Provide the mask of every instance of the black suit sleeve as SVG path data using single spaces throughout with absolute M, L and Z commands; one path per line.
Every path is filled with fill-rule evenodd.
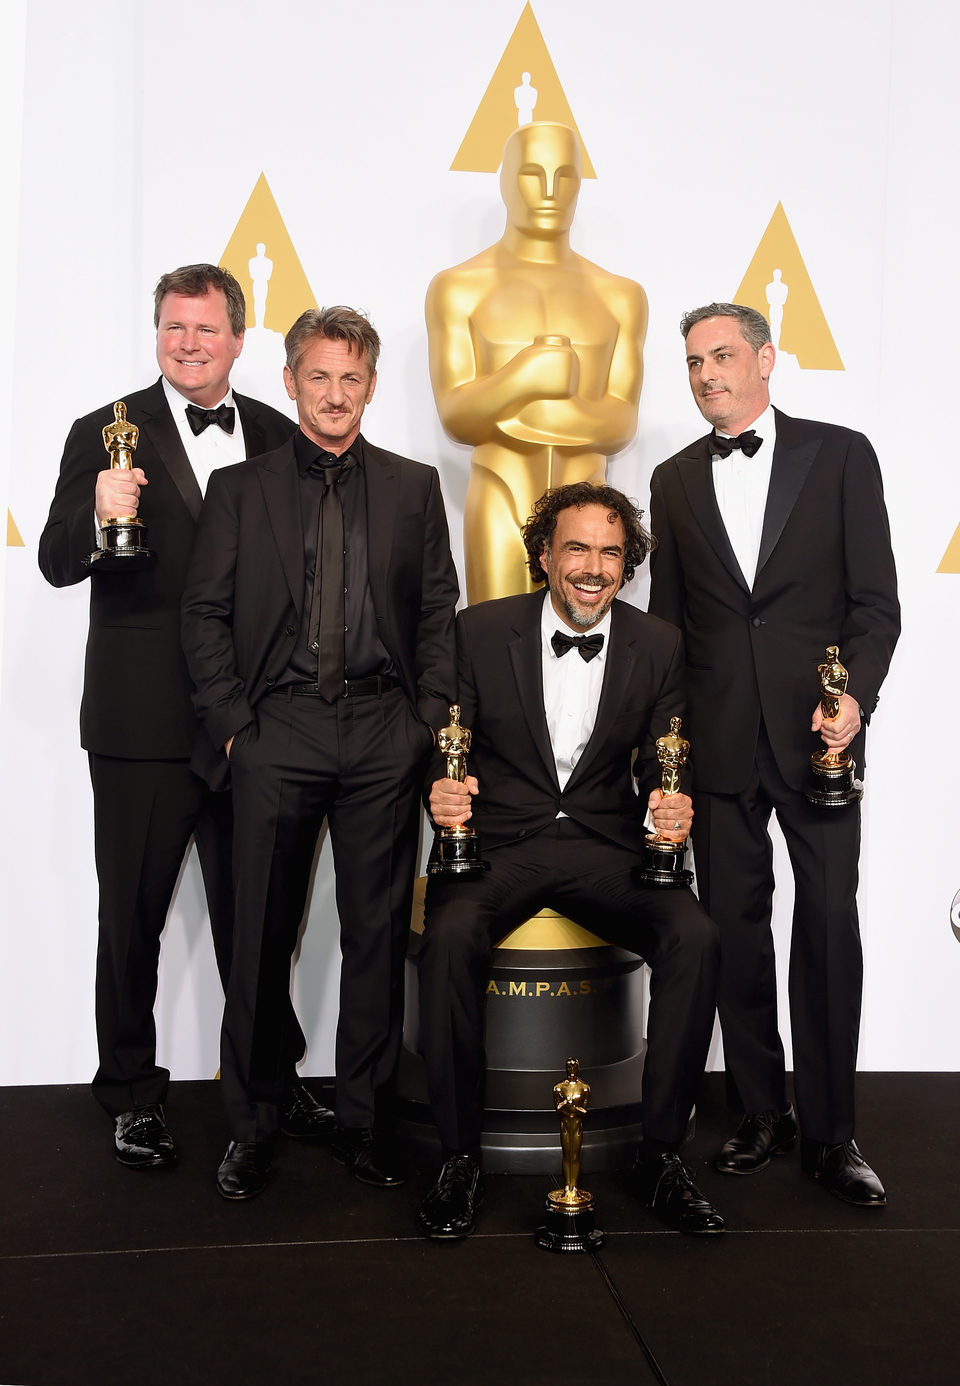
M 650 556 L 651 579 L 648 608 L 651 613 L 682 629 L 685 623 L 686 593 L 682 566 L 674 537 L 667 516 L 667 508 L 663 492 L 662 466 L 654 471 L 651 483 L 651 528 L 657 542 Z
M 437 471 L 429 468 L 430 479 L 425 511 L 421 588 L 422 597 L 414 645 L 417 709 L 422 720 L 435 729 L 447 724 L 449 705 L 456 700 L 454 620 L 459 589 L 455 568 L 451 554 L 446 516 Z
M 644 804 L 651 790 L 662 787 L 662 770 L 656 753 L 656 740 L 669 732 L 671 717 L 683 717 L 685 713 L 685 658 L 683 638 L 679 629 L 664 629 L 666 659 L 662 681 L 651 709 L 650 719 L 639 738 L 638 754 L 633 768 L 641 800 Z M 689 774 L 682 778 L 682 792 L 690 794 Z
M 845 464 L 842 489 L 844 575 L 846 608 L 839 640 L 840 657 L 849 674 L 848 693 L 857 699 L 868 716 L 874 710 L 900 631 L 900 610 L 897 593 L 897 580 L 878 458 L 868 440 L 862 434 L 852 433 Z
M 239 729 L 253 720 L 253 714 L 237 664 L 233 636 L 236 567 L 239 539 L 239 521 L 236 496 L 226 479 L 239 469 L 227 468 L 211 473 L 184 588 L 181 631 L 184 654 L 194 686 L 194 706 L 215 745 L 223 746 Z
M 95 495 L 97 474 L 110 465 L 106 452 L 95 448 L 96 425 L 93 416 L 74 422 L 66 441 L 56 488 L 47 521 L 40 537 L 38 557 L 40 569 L 48 582 L 55 587 L 74 585 L 89 576 L 90 570 L 84 563 L 96 546 Z M 104 410 L 104 423 L 109 422 L 113 415 Z

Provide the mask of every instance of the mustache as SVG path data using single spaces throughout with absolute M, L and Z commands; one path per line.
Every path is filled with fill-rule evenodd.
M 601 573 L 592 574 L 590 573 L 583 572 L 568 576 L 567 581 L 573 584 L 580 583 L 587 583 L 605 588 L 613 585 L 613 579 L 606 575 Z

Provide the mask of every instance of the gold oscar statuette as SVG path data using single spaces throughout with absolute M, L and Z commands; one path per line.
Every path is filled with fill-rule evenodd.
M 465 878 L 474 877 L 489 869 L 489 863 L 480 859 L 479 837 L 475 829 L 468 825 L 460 824 L 455 826 L 438 828 L 435 839 L 435 851 L 427 867 L 428 874 Z M 449 707 L 450 724 L 439 730 L 437 736 L 437 746 L 446 759 L 446 778 L 463 783 L 466 778 L 467 755 L 471 745 L 471 731 L 460 723 L 461 705 L 455 703 Z
M 596 1227 L 594 1199 L 590 1193 L 579 1187 L 583 1130 L 590 1094 L 590 1086 L 579 1076 L 579 1060 L 570 1057 L 566 1063 L 566 1076 L 553 1087 L 554 1103 L 559 1116 L 562 1158 L 563 1186 L 550 1192 L 547 1196 L 543 1222 L 536 1232 L 536 1243 L 544 1249 L 560 1252 L 587 1252 L 599 1250 L 605 1243 L 605 1233 Z
M 810 756 L 810 771 L 803 791 L 808 801 L 820 807 L 829 808 L 844 807 L 861 799 L 863 794 L 863 783 L 855 779 L 855 762 L 846 750 L 838 751 L 823 750 Z M 848 672 L 839 660 L 839 646 L 831 645 L 826 648 L 824 661 L 818 665 L 822 716 L 828 720 L 836 719 L 840 710 L 840 698 L 846 691 Z
M 86 561 L 89 567 L 95 565 L 98 571 L 132 571 L 152 566 L 156 561 L 156 554 L 146 546 L 147 528 L 137 514 L 103 519 L 97 535 L 97 549 L 91 553 Z M 133 455 L 138 445 L 139 427 L 127 419 L 125 402 L 119 401 L 114 404 L 114 421 L 103 428 L 103 442 L 110 459 L 111 469 L 133 470 Z
M 687 848 L 685 842 L 676 843 L 657 834 L 647 838 L 643 850 L 643 862 L 636 872 L 636 879 L 648 887 L 661 888 L 678 888 L 692 885 L 693 873 L 684 867 L 683 862 Z M 682 718 L 671 717 L 669 734 L 658 738 L 656 744 L 657 756 L 662 769 L 661 788 L 664 796 L 679 793 L 681 785 L 680 772 L 687 762 L 691 743 L 680 735 Z

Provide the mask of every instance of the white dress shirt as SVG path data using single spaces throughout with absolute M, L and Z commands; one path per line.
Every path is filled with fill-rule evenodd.
M 574 629 L 557 616 L 547 590 L 544 598 L 541 620 L 541 653 L 544 708 L 560 789 L 564 789 L 584 750 L 594 729 L 609 646 L 612 614 L 610 609 L 598 624 L 588 629 Z M 560 656 L 556 654 L 550 642 L 554 632 L 559 631 L 568 636 L 600 634 L 605 638 L 600 652 L 590 661 L 584 660 L 575 648 Z
M 733 550 L 745 578 L 751 589 L 755 578 L 762 534 L 762 529 L 776 438 L 776 425 L 773 406 L 769 406 L 750 427 L 764 441 L 752 458 L 735 448 L 726 459 L 712 454 L 713 483 L 719 510 Z
M 230 435 L 216 424 L 209 425 L 198 435 L 194 435 L 186 415 L 186 405 L 192 402 L 182 395 L 163 377 L 162 386 L 187 456 L 203 495 L 213 470 L 245 460 L 246 454 L 245 443 L 239 409 L 236 412 L 234 433 Z M 236 408 L 231 389 L 214 408 L 222 404 Z

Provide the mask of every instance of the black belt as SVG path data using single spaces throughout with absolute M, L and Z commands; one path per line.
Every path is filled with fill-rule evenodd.
M 378 675 L 361 679 L 345 680 L 342 697 L 378 696 L 401 685 L 397 677 L 386 675 Z M 301 683 L 282 687 L 276 691 L 293 696 L 323 697 L 316 684 Z

